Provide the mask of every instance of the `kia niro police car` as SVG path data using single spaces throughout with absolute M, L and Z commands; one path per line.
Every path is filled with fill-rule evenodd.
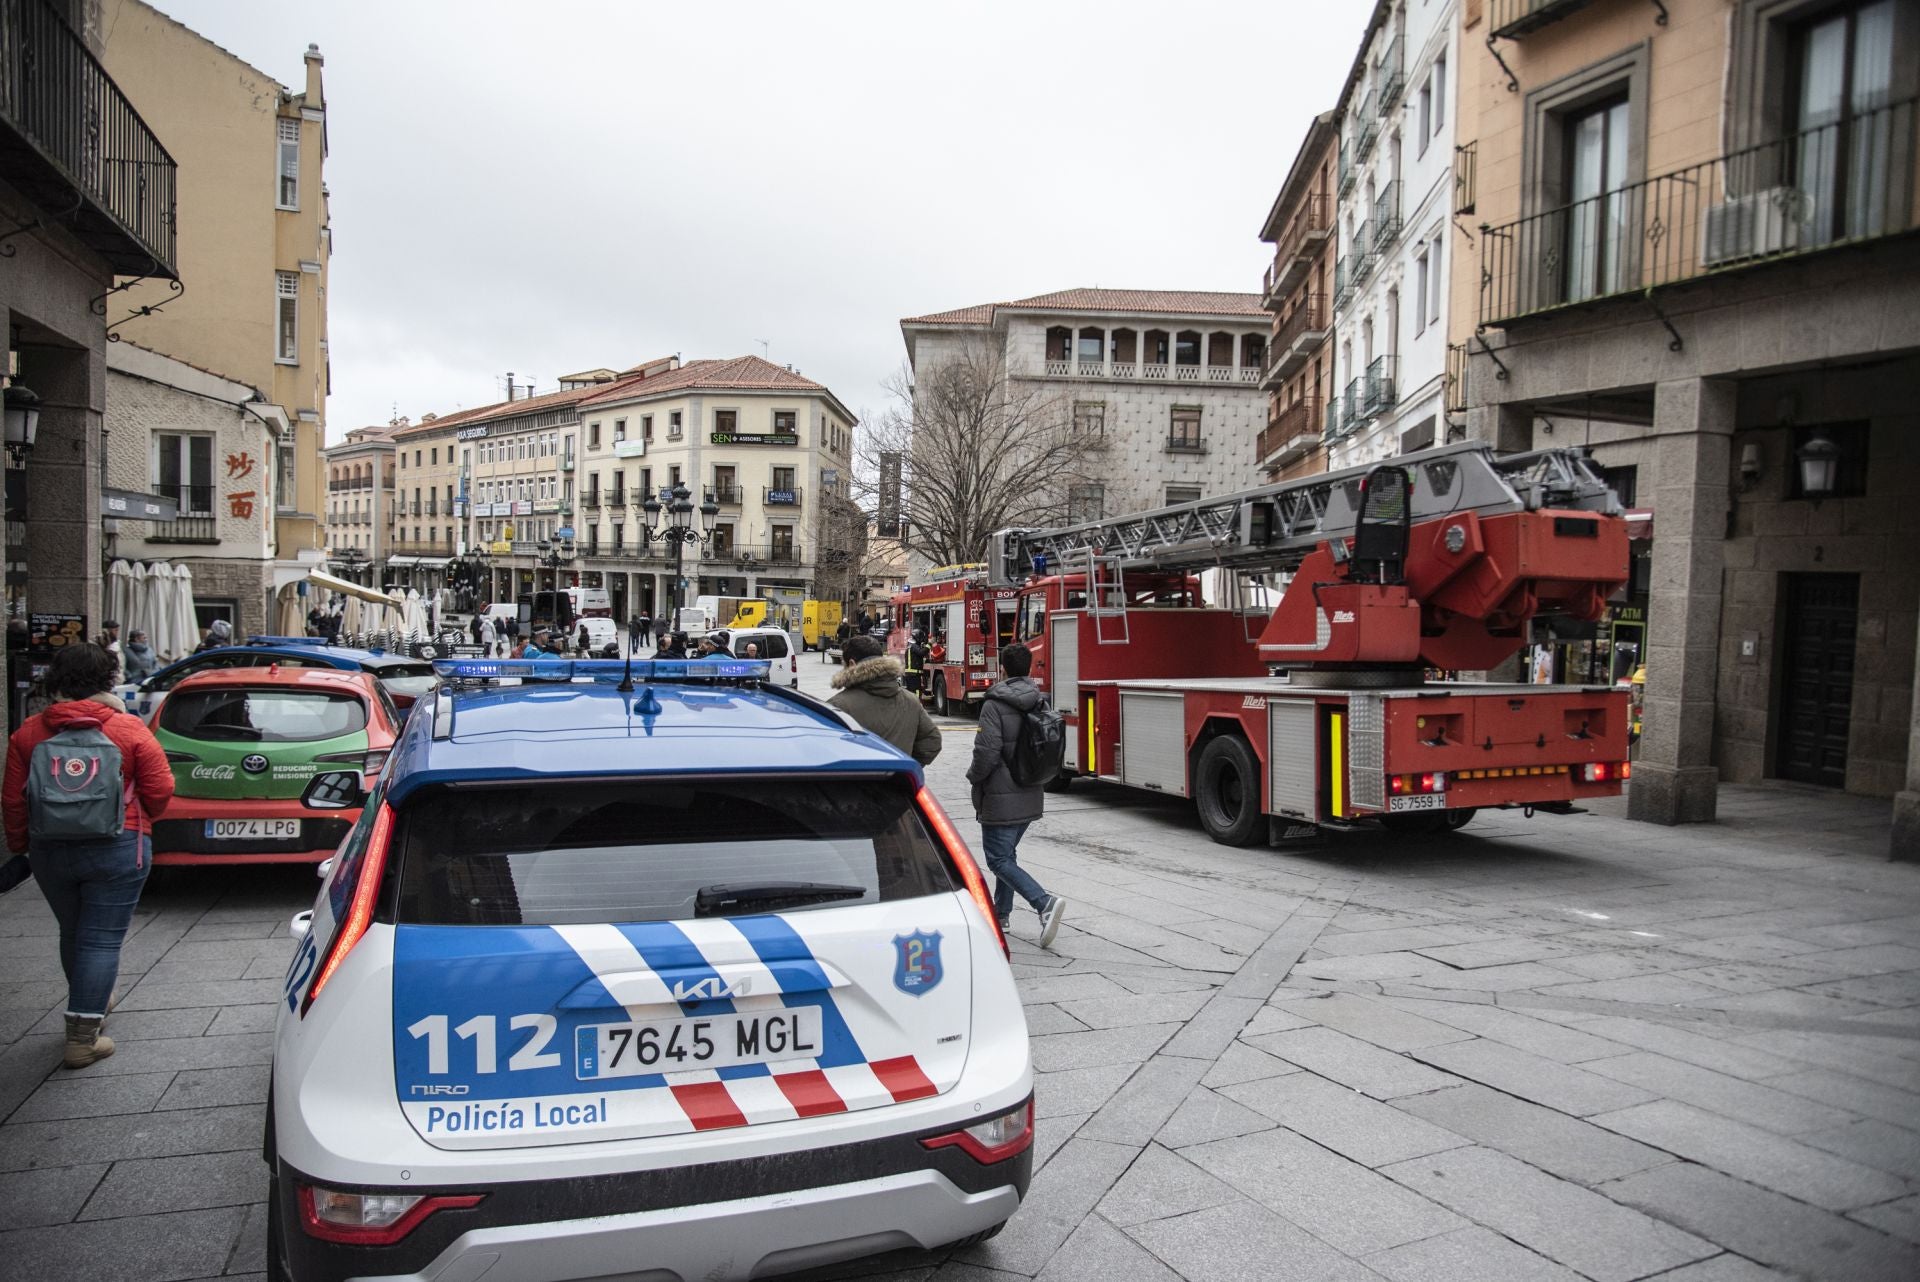
M 632 663 L 541 659 L 440 663 L 443 685 L 416 709 L 370 797 L 352 772 L 316 776 L 303 798 L 309 806 L 363 806 L 297 936 L 279 1015 L 265 1149 L 270 1166 L 269 1276 L 276 1279 L 757 1278 L 909 1246 L 928 1248 L 989 1236 L 1014 1213 L 1029 1183 L 1033 1086 L 1025 1022 L 981 873 L 913 763 L 821 702 L 765 684 L 766 663 L 735 660 Z

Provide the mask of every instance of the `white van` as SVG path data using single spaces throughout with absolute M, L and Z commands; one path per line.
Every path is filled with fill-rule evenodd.
M 571 603 L 572 619 L 577 620 L 583 617 L 612 619 L 610 594 L 603 588 L 579 587 L 568 587 L 566 591 Z
M 730 651 L 737 658 L 748 658 L 747 648 L 750 643 L 758 648 L 755 658 L 771 662 L 769 683 L 777 686 L 798 687 L 797 655 L 792 636 L 788 632 L 775 628 L 743 628 L 728 630 Z

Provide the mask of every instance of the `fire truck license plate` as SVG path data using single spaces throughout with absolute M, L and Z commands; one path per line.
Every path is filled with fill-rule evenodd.
M 1391 797 L 1389 801 L 1389 812 L 1425 811 L 1446 809 L 1445 794 L 1416 794 Z

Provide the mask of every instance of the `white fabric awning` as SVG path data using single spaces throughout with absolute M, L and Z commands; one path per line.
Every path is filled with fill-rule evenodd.
M 422 559 L 416 556 L 406 555 L 393 555 L 386 559 L 385 564 L 390 567 L 410 567 L 420 564 Z

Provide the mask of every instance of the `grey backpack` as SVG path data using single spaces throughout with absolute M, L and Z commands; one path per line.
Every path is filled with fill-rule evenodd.
M 26 786 L 30 840 L 112 837 L 123 832 L 127 800 L 121 751 L 98 724 L 78 723 L 60 730 L 34 747 Z

